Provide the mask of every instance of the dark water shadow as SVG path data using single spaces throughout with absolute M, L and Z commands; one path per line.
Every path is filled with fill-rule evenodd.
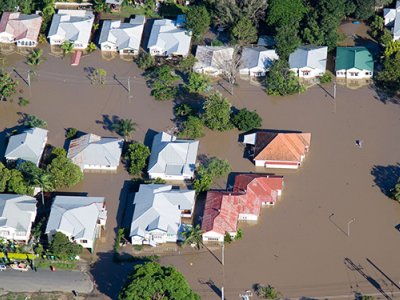
M 216 285 L 213 280 L 209 279 L 207 281 L 199 280 L 198 281 L 200 284 L 208 286 L 217 296 L 221 298 L 222 294 L 221 290 Z
M 391 196 L 391 191 L 393 188 L 397 183 L 400 177 L 400 164 L 395 165 L 382 166 L 376 165 L 371 169 L 371 175 L 375 176 L 374 177 L 374 182 L 380 189 L 382 193 L 389 197 Z

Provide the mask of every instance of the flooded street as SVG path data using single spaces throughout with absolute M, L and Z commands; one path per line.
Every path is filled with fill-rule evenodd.
M 400 291 L 398 284 L 400 277 L 398 250 L 400 246 L 400 232 L 395 228 L 400 222 L 400 206 L 382 193 L 389 183 L 387 176 L 392 171 L 399 175 L 400 131 L 400 105 L 381 103 L 374 91 L 367 86 L 354 91 L 338 85 L 336 104 L 321 88 L 313 87 L 303 94 L 282 98 L 268 97 L 261 88 L 241 81 L 232 96 L 219 88 L 231 101 L 234 107 L 257 111 L 263 119 L 263 129 L 299 130 L 312 133 L 311 149 L 299 171 L 274 171 L 285 176 L 282 196 L 276 207 L 264 209 L 257 225 L 240 225 L 244 230 L 244 238 L 226 246 L 224 276 L 220 262 L 208 252 L 168 255 L 160 259 L 162 263 L 175 265 L 187 278 L 193 289 L 205 299 L 217 299 L 223 280 L 226 299 L 238 299 L 238 294 L 250 288 L 256 283 L 273 285 L 286 297 L 346 295 L 361 292 L 381 293 L 377 287 L 389 295 Z M 148 143 L 153 131 L 173 129 L 173 101 L 157 102 L 152 98 L 144 80 L 135 64 L 116 59 L 109 61 L 102 60 L 98 51 L 81 59 L 81 66 L 71 67 L 69 57 L 62 59 L 46 54 L 46 61 L 39 67 L 30 87 L 21 81 L 19 88 L 31 103 L 25 107 L 18 107 L 16 96 L 13 103 L 2 102 L 0 106 L 0 129 L 16 127 L 19 112 L 33 114 L 48 122 L 49 136 L 48 143 L 60 147 L 64 146 L 66 128 L 74 127 L 81 131 L 107 136 L 117 136 L 108 129 L 114 118 L 130 118 L 138 124 L 137 131 L 132 136 L 134 140 Z M 117 174 L 85 174 L 84 181 L 70 190 L 105 197 L 108 209 L 107 229 L 96 248 L 99 261 L 91 273 L 105 297 L 115 298 L 131 268 L 130 264 L 113 264 L 111 253 L 117 228 L 121 221 L 127 195 L 131 190 L 130 177 L 121 164 Z M 256 172 L 254 165 L 243 157 L 244 147 L 238 141 L 239 131 L 233 130 L 227 132 L 208 132 L 200 141 L 199 153 L 229 160 L 234 172 Z M 86 76 L 86 68 L 105 68 L 108 78 L 105 85 L 91 85 Z M 18 72 L 29 69 L 21 55 L 8 56 L 8 67 L 16 67 Z M 361 265 L 362 271 L 351 269 L 347 258 L 356 265 Z M 4 133 L 1 137 L 0 153 L 5 154 Z M 363 148 L 358 148 L 355 144 L 356 139 L 363 139 Z M 215 188 L 225 188 L 225 179 L 218 182 Z M 127 90 L 128 77 L 131 84 L 131 98 Z M 348 237 L 348 222 L 353 219 L 351 230 Z M 220 250 L 214 254 L 220 256 Z

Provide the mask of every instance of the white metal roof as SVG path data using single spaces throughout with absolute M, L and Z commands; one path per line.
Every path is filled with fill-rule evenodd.
M 152 149 L 148 169 L 148 173 L 163 173 L 169 175 L 173 175 L 192 176 L 194 172 L 196 161 L 199 142 L 192 140 L 180 140 L 175 137 L 164 132 L 161 132 L 156 135 L 153 140 Z
M 119 165 L 121 153 L 122 153 L 123 139 L 113 138 L 105 138 L 98 136 L 94 134 L 87 134 L 71 141 L 68 151 L 67 157 L 71 159 L 75 164 L 79 166 L 83 169 L 85 165 L 108 166 L 112 167 L 116 167 Z
M 6 227 L 13 228 L 17 231 L 23 232 L 27 233 L 31 225 L 33 215 L 36 216 L 36 204 L 37 202 L 35 198 L 26 195 L 4 194 L 0 194 L 0 227 Z
M 99 45 L 106 42 L 114 44 L 120 50 L 127 49 L 139 49 L 143 31 L 145 20 L 145 16 L 137 16 L 133 19 L 131 19 L 129 23 L 122 23 L 118 20 L 114 21 L 110 20 L 105 20 L 103 24 L 99 40 Z
M 192 209 L 194 205 L 195 191 L 185 190 L 172 190 L 172 185 L 152 184 L 141 184 L 138 191 L 135 195 L 134 202 L 134 209 L 131 226 L 130 236 L 139 236 L 143 237 L 146 233 L 154 230 L 158 230 L 173 234 L 177 234 L 181 221 L 181 210 Z
M 327 55 L 327 46 L 313 46 L 309 45 L 300 47 L 294 52 L 289 56 L 289 62 L 290 68 L 299 68 L 308 67 L 321 70 L 326 70 Z
M 244 48 L 242 53 L 241 60 L 241 64 L 240 68 L 242 69 L 263 68 L 268 71 L 273 61 L 279 59 L 279 57 L 275 50 L 268 49 L 264 47 L 258 47 L 248 47 Z
M 66 196 L 56 196 L 52 205 L 50 214 L 46 229 L 46 234 L 56 231 L 62 232 L 71 238 L 93 240 L 95 239 L 96 227 L 99 219 L 106 219 L 106 211 L 104 207 L 104 197 Z
M 47 135 L 48 131 L 44 129 L 38 128 L 31 128 L 24 131 L 23 133 L 11 136 L 4 156 L 8 159 L 18 158 L 26 161 L 30 161 L 38 165 L 44 149 L 43 145 L 47 139 Z
M 155 20 L 153 24 L 150 36 L 147 47 L 150 48 L 154 47 L 162 50 L 166 52 L 166 55 L 173 55 L 171 54 L 187 56 L 189 52 L 191 40 L 191 36 L 189 32 L 176 26 L 174 21 L 166 19 L 159 20 Z
M 88 43 L 90 38 L 92 26 L 94 21 L 94 16 L 92 12 L 87 10 L 58 10 L 57 14 L 54 14 L 50 28 L 48 36 L 49 38 L 55 36 L 73 42 L 77 42 Z

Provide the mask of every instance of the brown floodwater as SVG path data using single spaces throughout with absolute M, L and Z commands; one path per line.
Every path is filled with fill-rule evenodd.
M 226 299 L 238 299 L 238 295 L 257 283 L 274 285 L 286 297 L 346 295 L 356 292 L 389 293 L 399 292 L 400 269 L 398 254 L 400 243 L 400 231 L 395 228 L 400 222 L 400 206 L 382 193 L 391 179 L 388 174 L 399 174 L 400 132 L 400 105 L 381 103 L 374 90 L 368 87 L 352 90 L 338 86 L 336 103 L 321 88 L 313 87 L 304 94 L 281 98 L 267 96 L 261 88 L 240 81 L 233 97 L 220 88 L 236 108 L 246 107 L 259 113 L 263 119 L 263 127 L 267 129 L 300 130 L 312 133 L 311 149 L 300 169 L 296 171 L 267 170 L 286 176 L 282 198 L 274 208 L 264 208 L 258 224 L 249 226 L 243 224 L 244 238 L 225 247 L 224 287 Z M 46 61 L 39 67 L 30 87 L 21 82 L 22 95 L 31 102 L 28 106 L 21 108 L 14 102 L 2 102 L 0 106 L 0 129 L 17 126 L 18 112 L 34 114 L 48 122 L 49 143 L 60 147 L 64 145 L 65 129 L 71 127 L 105 136 L 116 136 L 106 128 L 113 118 L 131 118 L 139 125 L 132 139 L 148 142 L 154 131 L 173 129 L 172 102 L 154 102 L 137 65 L 118 59 L 107 61 L 100 59 L 99 51 L 81 59 L 81 66 L 71 67 L 69 57 L 63 59 L 46 54 Z M 109 254 L 114 243 L 115 231 L 122 218 L 127 196 L 131 189 L 127 172 L 121 166 L 117 174 L 85 174 L 84 181 L 69 191 L 86 192 L 92 196 L 105 196 L 109 208 L 107 229 L 96 248 L 100 261 L 92 274 L 98 285 L 98 291 L 114 299 L 131 265 L 114 265 Z M 161 263 L 174 265 L 184 273 L 193 289 L 205 299 L 217 299 L 223 276 L 221 264 L 208 252 L 183 255 L 176 254 L 162 257 Z M 199 153 L 229 160 L 234 172 L 255 172 L 255 166 L 243 157 L 243 147 L 238 141 L 238 130 L 226 132 L 208 132 L 201 140 Z M 91 85 L 84 68 L 103 68 L 109 73 L 106 85 Z M 28 68 L 21 55 L 7 56 L 7 65 L 16 67 L 21 74 Z M 357 271 L 346 266 L 345 257 L 363 268 Z M 128 76 L 131 82 L 131 98 L 126 89 Z M 225 180 L 220 180 L 214 188 L 225 188 Z M 354 218 L 349 236 L 347 236 L 347 223 Z M 356 138 L 364 141 L 361 149 L 355 145 Z M 4 151 L 3 143 L 0 153 Z

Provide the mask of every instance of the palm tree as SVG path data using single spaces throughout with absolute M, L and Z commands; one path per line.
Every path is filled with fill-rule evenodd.
M 184 242 L 184 244 L 195 244 L 198 250 L 200 250 L 200 246 L 202 243 L 202 236 L 203 232 L 201 229 L 199 224 L 196 225 L 196 226 L 186 229 L 182 234 L 185 239 Z
M 51 175 L 47 173 L 37 174 L 33 179 L 33 182 L 34 184 L 39 186 L 41 189 L 42 205 L 44 205 L 44 192 L 49 192 L 54 190 L 53 184 L 51 179 Z
M 74 48 L 74 44 L 72 42 L 68 41 L 64 41 L 61 45 L 61 49 L 63 50 L 64 55 L 65 55 L 72 52 Z
M 43 50 L 41 49 L 34 49 L 28 57 L 27 60 L 27 64 L 32 66 L 36 66 L 40 64 L 43 60 L 42 58 L 43 52 Z
M 112 130 L 116 132 L 120 135 L 124 137 L 125 141 L 126 140 L 130 137 L 131 133 L 136 131 L 136 129 L 137 123 L 134 122 L 130 119 L 120 119 L 118 122 L 112 125 Z

